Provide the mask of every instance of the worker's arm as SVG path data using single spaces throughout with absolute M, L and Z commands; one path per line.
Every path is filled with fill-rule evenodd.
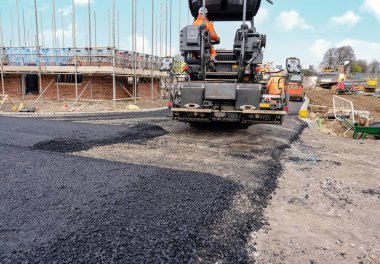
M 216 32 L 215 31 L 213 24 L 210 22 L 207 23 L 207 28 L 210 33 L 211 37 L 212 40 L 217 41 L 218 41 L 219 38 Z

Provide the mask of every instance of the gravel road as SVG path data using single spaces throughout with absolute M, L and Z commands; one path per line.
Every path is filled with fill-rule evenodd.
M 283 126 L 259 125 L 243 130 L 216 127 L 196 128 L 170 120 L 168 110 L 127 115 L 101 115 L 90 118 L 68 117 L 58 119 L 0 117 L 0 263 L 254 263 L 255 244 L 250 244 L 250 237 L 265 224 L 263 211 L 276 187 L 282 168 L 280 160 L 289 144 L 297 139 L 304 126 L 295 116 L 300 105 L 294 102 L 291 113 Z
M 280 178 L 278 187 L 265 213 L 269 225 L 257 232 L 254 239 L 257 244 L 256 260 L 257 264 L 278 263 L 323 263 L 346 264 L 380 264 L 380 212 L 379 208 L 380 194 L 380 141 L 368 140 L 353 140 L 349 138 L 339 138 L 322 133 L 316 129 L 311 128 L 304 131 L 299 140 L 286 151 L 283 176 Z

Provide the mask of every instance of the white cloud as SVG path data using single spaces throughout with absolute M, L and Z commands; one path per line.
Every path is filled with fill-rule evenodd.
M 269 17 L 269 12 L 267 8 L 261 8 L 258 12 L 258 13 L 255 17 L 255 23 L 258 24 L 263 24 Z
M 315 41 L 315 42 L 310 48 L 311 53 L 315 56 L 316 59 L 322 59 L 324 55 L 324 54 L 328 49 L 332 47 L 332 43 L 324 39 L 319 39 Z
M 362 9 L 367 12 L 373 14 L 380 22 L 380 0 L 365 0 L 363 4 Z
M 344 46 L 350 46 L 354 49 L 357 59 L 364 59 L 368 61 L 372 61 L 374 59 L 380 60 L 380 52 L 379 54 L 380 47 L 380 43 L 356 39 L 345 39 L 335 44 L 327 40 L 323 39 L 317 39 L 314 43 L 310 48 L 310 52 L 314 55 L 314 59 L 319 62 L 323 59 L 324 54 L 329 48 L 336 47 L 336 48 Z
M 356 15 L 353 11 L 347 11 L 347 12 L 342 15 L 343 16 L 336 16 L 331 18 L 332 23 L 336 25 L 342 25 L 353 26 L 357 24 L 360 19 L 360 16 Z
M 88 0 L 76 0 L 74 1 L 76 5 L 87 5 L 88 4 Z M 90 0 L 92 4 L 93 2 L 94 4 L 94 0 Z
M 136 52 L 141 53 L 145 52 L 145 54 L 150 54 L 151 52 L 151 43 L 149 39 L 138 34 L 136 36 Z M 177 46 L 173 42 L 172 46 L 171 53 L 170 55 L 169 43 L 168 46 L 168 54 L 165 54 L 165 44 L 164 42 L 163 52 L 163 56 L 167 56 L 171 55 L 172 57 L 178 54 L 179 54 L 179 50 Z M 128 39 L 127 43 L 124 43 L 122 39 L 120 39 L 120 49 L 126 49 L 124 50 L 132 51 L 132 36 L 129 36 Z M 145 50 L 144 48 L 145 45 Z
M 63 16 L 70 16 L 72 12 L 72 6 L 70 5 L 71 6 L 62 7 L 64 8 L 59 8 L 57 11 L 57 16 L 59 13 L 59 15 L 63 14 Z
M 150 46 L 149 42 L 147 38 L 139 35 L 137 33 L 136 38 L 136 51 L 140 53 L 144 53 L 142 52 L 148 53 L 146 52 L 150 51 Z M 132 36 L 129 36 L 128 38 L 128 42 L 131 43 L 132 43 Z M 130 51 L 132 51 L 132 48 L 130 48 Z M 132 47 L 132 44 L 129 46 Z
M 380 42 L 372 42 L 363 40 L 353 39 L 345 39 L 335 45 L 337 46 L 337 47 L 350 45 L 354 49 L 356 56 L 357 59 L 366 59 L 367 61 L 371 61 L 374 59 L 380 60 Z
M 295 29 L 312 30 L 313 30 L 313 26 L 307 23 L 303 17 L 296 11 L 295 10 L 291 10 L 289 11 L 285 11 L 281 12 L 277 20 L 278 27 L 284 31 L 291 31 Z

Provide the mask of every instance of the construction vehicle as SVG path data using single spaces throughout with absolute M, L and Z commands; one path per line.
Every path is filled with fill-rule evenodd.
M 281 77 L 285 74 L 285 70 L 284 72 L 279 72 L 283 74 L 281 75 L 272 75 L 269 79 L 267 85 L 267 89 L 270 95 L 277 95 L 281 93 L 281 89 L 288 93 L 289 99 L 290 100 L 298 100 L 303 101 L 305 97 L 304 86 L 303 82 L 292 82 L 286 83 L 285 79 Z
M 295 100 L 304 101 L 305 97 L 304 85 L 303 83 L 293 82 L 291 83 L 289 83 L 287 89 L 288 89 L 289 99 L 291 100 Z
M 348 79 L 348 77 L 350 70 L 351 66 L 349 61 L 346 61 L 340 66 L 339 77 L 338 76 L 337 91 L 336 89 L 337 94 L 341 95 L 342 94 L 351 94 L 355 92 L 355 88 L 354 83 L 352 80 Z
M 369 93 L 375 93 L 377 88 L 378 81 L 377 77 L 374 77 L 370 76 L 367 78 L 367 82 L 365 86 L 364 87 L 364 92 Z
M 378 81 L 377 77 L 368 77 L 367 82 L 367 86 L 370 88 L 377 88 L 377 81 Z
M 317 83 L 320 87 L 328 89 L 330 89 L 338 83 L 339 75 L 338 71 L 330 68 L 321 68 L 321 70 L 319 74 L 317 76 Z
M 179 82 L 173 88 L 169 105 L 173 114 L 173 119 L 184 122 L 194 123 L 201 122 L 230 122 L 239 123 L 243 128 L 253 124 L 262 123 L 282 124 L 287 113 L 289 97 L 285 90 L 281 89 L 280 93 L 276 95 L 269 94 L 263 76 L 262 66 L 263 60 L 263 50 L 266 45 L 266 35 L 258 33 L 254 25 L 254 18 L 260 8 L 261 0 L 208 0 L 206 5 L 204 0 L 189 0 L 189 6 L 192 14 L 195 19 L 201 6 L 207 8 L 208 12 L 207 18 L 211 21 L 242 21 L 242 25 L 236 32 L 232 50 L 219 50 L 214 64 L 216 71 L 210 71 L 207 66 L 210 60 L 210 51 L 213 44 L 209 32 L 205 30 L 203 25 L 199 26 L 189 25 L 182 29 L 180 35 L 180 51 L 186 62 L 185 73 L 189 76 L 185 82 Z M 302 83 L 300 60 L 290 57 L 286 62 L 288 74 L 280 77 L 288 82 Z M 170 69 L 170 59 L 169 57 L 164 69 Z M 247 25 L 247 20 L 251 21 L 251 26 Z M 271 0 L 266 0 L 272 4 Z
M 329 73 L 319 73 L 317 77 L 317 82 L 318 86 L 319 86 L 326 89 L 330 89 L 333 87 L 331 86 L 337 85 L 338 81 L 338 73 L 336 72 L 333 72 Z
M 303 101 L 305 97 L 304 87 L 303 83 L 296 82 L 292 82 L 285 85 L 285 80 L 283 79 L 279 81 L 278 81 L 280 77 L 271 77 L 268 82 L 267 87 L 269 94 L 273 95 L 278 94 L 283 90 L 287 92 L 289 97 L 289 100 L 293 101 L 300 100 L 298 101 Z

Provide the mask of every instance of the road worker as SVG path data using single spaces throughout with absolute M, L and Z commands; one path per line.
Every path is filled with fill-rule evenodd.
M 199 10 L 199 14 L 197 18 L 193 23 L 193 25 L 197 26 L 201 26 L 203 23 L 203 17 L 204 15 L 205 24 L 205 28 L 210 34 L 211 38 L 216 44 L 220 44 L 220 40 L 216 32 L 215 31 L 213 24 L 208 20 L 207 15 L 208 11 L 205 7 L 201 7 Z M 217 54 L 213 46 L 211 46 L 210 62 L 208 66 L 212 71 L 216 71 L 214 63 L 216 59 Z

